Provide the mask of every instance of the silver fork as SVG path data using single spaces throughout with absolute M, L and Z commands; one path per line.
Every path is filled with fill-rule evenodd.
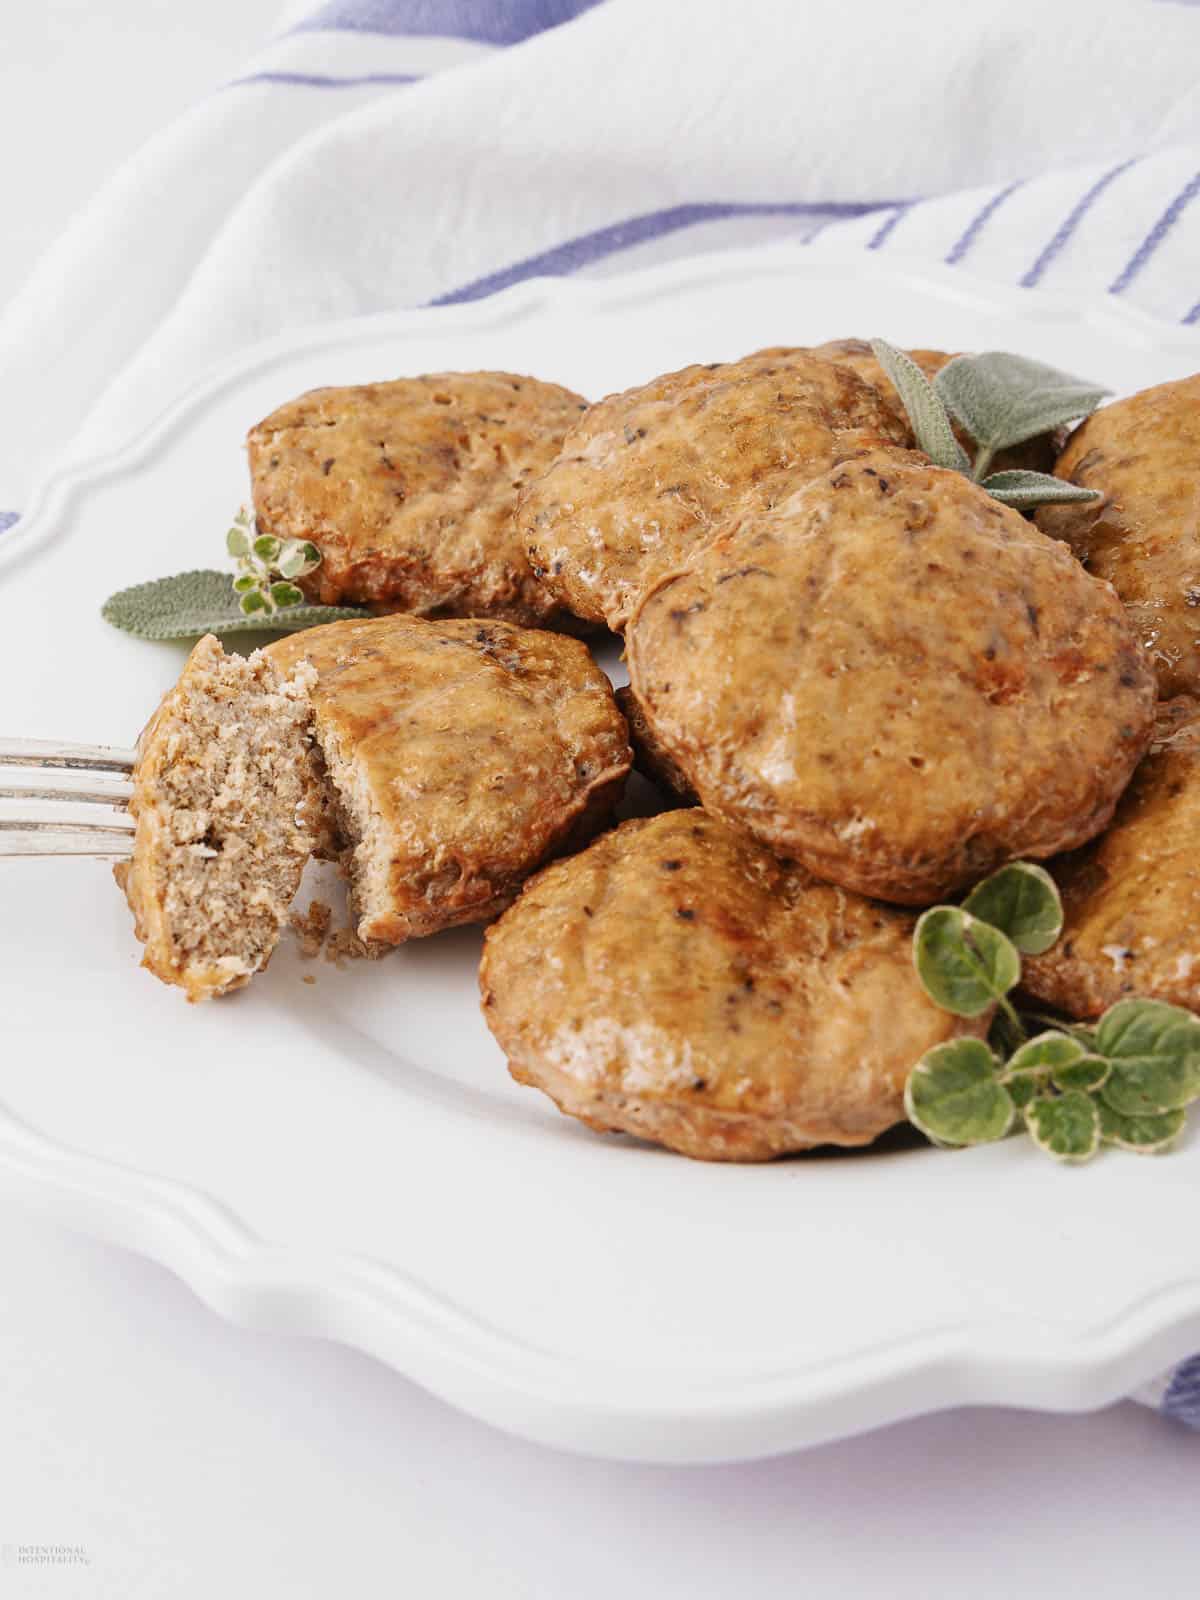
M 131 775 L 136 752 L 115 747 L 0 739 L 0 856 L 74 856 L 118 858 L 130 855 L 134 826 L 126 811 L 132 791 Z M 98 807 L 117 813 L 113 820 L 97 822 L 84 819 Z M 73 814 L 78 807 L 83 817 Z

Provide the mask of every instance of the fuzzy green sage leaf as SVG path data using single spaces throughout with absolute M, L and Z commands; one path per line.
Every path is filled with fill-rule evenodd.
M 123 631 L 150 640 L 189 639 L 211 632 L 221 634 L 250 630 L 295 631 L 332 621 L 363 617 L 367 613 L 356 608 L 298 604 L 271 612 L 245 613 L 243 603 L 256 597 L 235 592 L 235 581 L 228 573 L 202 569 L 137 585 L 112 595 L 101 608 L 105 620 Z
M 906 410 L 919 448 L 938 466 L 965 473 L 970 471 L 969 459 L 955 436 L 945 408 L 926 376 L 907 354 L 882 339 L 871 340 L 872 351 L 894 385 Z
M 1029 862 L 1015 862 L 1007 865 L 978 884 L 962 903 L 964 911 L 1004 932 L 1021 953 L 1042 954 L 1056 942 L 1063 928 L 1063 909 L 1058 889 L 1052 877 L 1044 868 Z
M 996 472 L 983 478 L 979 484 L 994 499 L 1018 509 L 1026 509 L 1049 503 L 1081 502 L 1099 499 L 1098 492 L 1066 481 L 1052 475 L 1032 470 L 1013 469 Z
M 1000 1139 L 1009 1131 L 1016 1114 L 1012 1098 L 997 1077 L 997 1059 L 983 1040 L 963 1037 L 929 1049 L 910 1074 L 905 1088 L 905 1108 L 910 1121 L 933 1142 L 953 1146 L 968 1146 Z
M 1100 1140 L 1100 1120 L 1097 1108 L 1090 1095 L 1077 1089 L 1057 1097 L 1038 1097 L 1029 1103 L 1024 1111 L 1027 1128 L 1035 1143 L 1048 1154 L 1063 1162 L 1081 1162 L 1090 1159 L 1098 1151 Z
M 1188 1011 L 1159 1001 L 1131 999 L 1118 1002 L 1103 1015 L 1096 1030 L 1096 1050 L 1111 1061 L 1112 1070 L 1100 1093 L 1112 1110 L 1129 1117 L 1140 1117 L 1183 1108 L 1200 1096 L 1200 1018 Z
M 942 906 L 929 909 L 919 918 L 914 933 L 914 955 L 917 974 L 928 995 L 941 1008 L 963 1017 L 976 1017 L 1001 1000 L 1016 984 L 1020 975 L 1020 957 L 1007 935 L 959 907 Z
M 1111 391 L 1071 376 L 1035 360 L 1003 351 L 955 357 L 937 373 L 933 385 L 940 398 L 978 444 L 993 453 L 1033 438 L 1062 425 L 1089 415 Z

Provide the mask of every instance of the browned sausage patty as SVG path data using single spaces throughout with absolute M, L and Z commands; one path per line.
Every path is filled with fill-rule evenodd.
M 1052 862 L 1051 869 L 1062 891 L 1066 919 L 1063 937 L 1048 953 L 1024 960 L 1023 985 L 1033 994 L 1080 1018 L 1094 1017 L 1123 997 L 1136 994 L 1200 1011 L 1200 703 L 1181 698 L 1161 707 L 1155 744 L 1138 769 L 1120 802 L 1112 827 L 1092 845 Z
M 692 808 L 624 823 L 581 854 L 540 873 L 486 937 L 481 973 L 482 1010 L 518 1081 L 543 1089 L 561 1109 L 599 1130 L 623 1130 L 700 1159 L 757 1161 L 822 1144 L 862 1145 L 904 1118 L 903 1091 L 908 1072 L 929 1047 L 961 1033 L 982 1030 L 935 1008 L 914 977 L 910 916 L 814 881 L 713 816 Z
M 255 509 L 260 529 L 282 538 L 310 539 L 322 551 L 322 565 L 301 584 L 312 600 L 437 616 L 490 616 L 529 626 L 553 626 L 565 620 L 560 604 L 534 577 L 512 522 L 518 491 L 553 460 L 564 435 L 586 404 L 578 395 L 555 385 L 503 372 L 437 374 L 355 387 L 316 389 L 282 406 L 251 430 L 248 443 Z
M 632 761 L 624 725 L 607 679 L 578 640 L 496 622 L 395 617 L 336 623 L 294 634 L 271 645 L 266 653 L 281 668 L 308 661 L 318 675 L 310 690 L 316 736 L 337 794 L 337 818 L 361 939 L 393 943 L 493 916 L 511 900 L 523 879 L 553 855 L 584 843 L 609 816 Z
M 895 451 L 837 466 L 773 510 L 744 517 L 646 595 L 627 634 L 632 686 L 658 739 L 692 783 L 703 804 L 830 881 L 901 904 L 924 904 L 969 883 L 1008 858 L 1042 858 L 1083 843 L 1104 827 L 1152 733 L 1154 681 L 1112 588 L 1088 576 L 1067 550 L 964 478 Z
M 597 403 L 570 430 L 555 461 L 522 495 L 517 520 L 534 568 L 563 604 L 579 616 L 622 630 L 641 592 L 708 540 L 743 503 L 767 506 L 841 459 L 878 442 L 907 442 L 911 436 L 878 391 L 846 369 L 801 350 L 769 350 L 733 363 L 689 367 Z
M 1200 379 L 1199 375 L 1149 389 L 1107 406 L 1082 423 L 1071 436 L 1054 470 L 1060 478 L 1100 491 L 1104 498 L 1095 502 L 1041 507 L 1035 519 L 1046 534 L 1065 540 L 1094 574 L 1111 581 L 1129 610 L 1134 629 L 1152 657 L 1162 698 L 1200 692 Z

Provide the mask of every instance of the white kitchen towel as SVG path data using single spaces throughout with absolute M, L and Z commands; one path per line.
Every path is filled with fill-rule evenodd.
M 705 250 L 788 238 L 947 263 L 1011 284 L 1113 294 L 1171 323 L 1200 322 L 1200 9 L 1172 0 L 837 0 L 331 0 L 314 11 L 292 4 L 265 49 L 145 147 L 86 207 L 0 318 L 0 528 L 15 521 L 51 460 L 65 449 L 99 449 L 156 415 L 206 369 L 265 336 L 334 318 L 481 297 L 532 274 L 606 273 Z M 1160 1382 L 1147 1397 L 1174 1414 L 1200 1422 L 1200 1359 Z

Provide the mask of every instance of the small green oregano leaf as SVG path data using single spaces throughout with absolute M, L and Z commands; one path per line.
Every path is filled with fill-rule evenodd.
M 1014 1119 L 1014 1106 L 1010 1094 L 997 1080 L 995 1056 L 982 1039 L 964 1038 L 937 1045 L 926 1053 L 908 1077 L 905 1092 L 905 1108 L 910 1121 L 932 1141 L 949 1146 L 968 1146 L 1000 1139 L 1008 1132 Z
M 933 907 L 919 918 L 914 933 L 914 956 L 918 976 L 929 997 L 942 1008 L 962 1017 L 977 1017 L 1003 998 L 1018 982 L 1021 962 L 1016 949 L 1005 934 L 956 906 Z
M 1056 942 L 1063 928 L 1063 909 L 1058 889 L 1051 875 L 1043 867 L 1027 862 L 1014 862 L 1005 866 L 978 884 L 962 903 L 965 911 L 1005 933 L 1020 952 L 1040 955 Z
M 1022 1076 L 1047 1077 L 1084 1057 L 1085 1053 L 1083 1046 L 1068 1034 L 1051 1030 L 1038 1035 L 1021 1045 L 1005 1063 L 1002 1074 L 1004 1080 Z
M 1081 1162 L 1090 1159 L 1098 1151 L 1100 1140 L 1100 1121 L 1096 1106 L 1089 1094 L 1076 1090 L 1054 1098 L 1036 1097 L 1025 1107 L 1024 1114 L 1028 1130 L 1035 1143 L 1048 1154 L 1063 1162 Z
M 1111 391 L 1022 356 L 1001 352 L 957 356 L 938 372 L 933 384 L 937 394 L 977 443 L 992 453 L 1023 442 L 1090 414 Z
M 1116 1111 L 1101 1098 L 1097 1103 L 1102 1141 L 1123 1149 L 1142 1154 L 1156 1154 L 1168 1149 L 1175 1141 L 1184 1128 L 1186 1120 L 1186 1110 L 1178 1109 L 1142 1117 L 1126 1116 Z
M 1112 1070 L 1101 1091 L 1104 1101 L 1115 1111 L 1128 1117 L 1140 1117 L 1183 1108 L 1200 1096 L 1200 1018 L 1181 1008 L 1153 1000 L 1129 999 L 1117 1003 L 1102 1016 L 1096 1030 L 1096 1050 L 1111 1062 Z
M 254 630 L 294 631 L 332 621 L 363 617 L 367 613 L 355 608 L 299 604 L 273 613 L 246 614 L 239 603 L 252 595 L 235 592 L 235 581 L 228 573 L 202 569 L 144 583 L 117 592 L 104 603 L 101 613 L 108 622 L 126 632 L 148 640 L 189 639 L 211 632 L 220 634 Z
M 981 480 L 981 486 L 996 500 L 1019 509 L 1026 509 L 1048 503 L 1081 502 L 1101 499 L 1098 491 L 1073 484 L 1049 474 L 1023 469 L 1011 469 L 990 474 Z
M 1055 1087 L 1064 1093 L 1073 1090 L 1093 1092 L 1099 1089 L 1107 1080 L 1111 1072 L 1111 1063 L 1104 1057 L 1086 1054 L 1057 1068 L 1051 1073 L 1051 1080 Z
M 945 407 L 921 369 L 905 352 L 880 339 L 871 340 L 872 351 L 894 385 L 906 410 L 919 447 L 937 466 L 965 473 L 970 471 L 969 459 L 955 436 Z

